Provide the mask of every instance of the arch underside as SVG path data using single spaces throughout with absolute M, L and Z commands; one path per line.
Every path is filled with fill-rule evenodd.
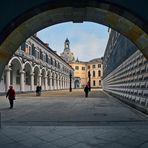
M 114 13 L 110 11 L 110 10 L 92 7 L 79 8 L 67 7 L 61 7 L 63 8 L 59 8 L 45 11 L 34 16 L 24 22 L 12 31 L 2 43 L 0 47 L 0 71 L 3 71 L 4 67 L 12 56 L 21 43 L 25 41 L 28 37 L 46 27 L 54 25 L 60 23 L 68 22 L 79 23 L 83 23 L 84 21 L 88 21 L 97 23 L 105 25 L 119 32 L 124 35 L 133 42 L 144 55 L 148 60 L 148 34 L 143 31 L 140 27 L 123 17 L 118 15 L 117 13 Z M 0 73 L 0 77 L 1 75 L 3 73 Z

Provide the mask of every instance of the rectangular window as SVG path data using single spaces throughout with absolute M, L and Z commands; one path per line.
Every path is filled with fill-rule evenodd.
M 85 70 L 85 67 L 82 67 L 82 70 Z
M 29 48 L 29 55 L 32 55 L 32 49 L 30 45 Z
M 93 77 L 95 77 L 95 71 L 93 71 Z
M 95 68 L 95 65 L 93 65 L 93 68 Z
M 29 48 L 28 44 L 26 44 L 25 51 L 26 54 L 29 54 Z
M 90 65 L 89 64 L 87 68 L 90 69 Z
M 93 80 L 93 86 L 95 86 L 95 80 Z
M 43 58 L 43 61 L 46 62 L 46 57 L 45 53 L 42 54 Z
M 101 86 L 101 80 L 99 80 L 99 86 Z
M 98 68 L 101 68 L 101 64 L 98 64 Z
M 79 70 L 79 66 L 75 66 L 75 70 Z

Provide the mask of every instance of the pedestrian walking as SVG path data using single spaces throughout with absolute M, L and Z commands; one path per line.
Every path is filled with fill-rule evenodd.
M 36 90 L 36 96 L 40 96 L 40 87 L 41 86 L 37 85 Z
M 13 107 L 14 102 L 16 94 L 14 88 L 13 90 L 13 86 L 9 86 L 9 90 L 7 91 L 6 98 L 8 97 L 8 98 L 10 105 L 10 109 L 14 108 Z
M 85 96 L 86 97 L 88 97 L 89 87 L 87 84 L 84 88 Z
M 41 92 L 42 90 L 41 86 L 37 85 L 36 90 L 36 96 L 41 96 Z
M 42 87 L 40 85 L 39 88 L 39 96 L 41 96 Z

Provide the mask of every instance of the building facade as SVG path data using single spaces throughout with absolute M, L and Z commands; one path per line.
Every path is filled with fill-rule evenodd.
M 102 87 L 102 83 L 103 69 L 102 59 L 101 58 L 98 58 L 91 60 L 87 62 L 78 61 L 69 63 L 73 68 L 74 70 L 74 85 L 76 89 L 78 87 L 76 87 L 77 85 L 75 84 L 78 84 L 78 77 L 79 79 L 79 88 L 84 88 L 84 87 L 89 81 L 89 72 L 90 74 L 90 82 L 91 88 L 100 88 Z
M 101 88 L 102 86 L 101 81 L 103 74 L 102 69 L 103 71 L 103 68 L 102 59 L 100 58 L 93 59 L 87 62 L 80 61 L 77 59 L 76 61 L 74 55 L 71 51 L 70 48 L 70 42 L 67 38 L 64 43 L 64 50 L 62 54 L 61 52 L 61 57 L 66 61 L 73 67 L 74 71 L 74 88 L 84 88 L 85 85 L 89 82 L 90 82 L 90 86 L 93 88 Z M 88 73 L 90 73 L 90 77 L 89 78 Z
M 49 90 L 68 89 L 70 86 L 70 74 L 71 72 L 73 78 L 74 71 L 72 67 L 59 56 L 56 53 L 56 52 L 49 48 L 47 44 L 43 43 L 40 39 L 35 36 L 31 36 L 31 37 L 27 39 L 25 43 L 22 44 L 14 54 L 13 56 L 5 67 L 0 85 L 1 89 L 0 90 L 2 92 L 6 92 L 11 84 L 12 85 L 13 85 L 17 92 L 35 91 L 36 90 L 36 86 L 39 85 L 42 87 L 42 90 Z M 73 79 L 72 80 L 72 87 L 74 86 L 73 83 Z
M 106 50 L 105 52 L 103 64 L 104 66 L 103 73 L 104 71 L 103 80 L 103 89 L 109 93 L 115 96 L 125 102 L 139 109 L 148 113 L 148 62 L 141 52 L 139 51 L 135 45 L 130 42 L 130 41 L 120 34 L 112 30 L 110 33 L 110 35 Z

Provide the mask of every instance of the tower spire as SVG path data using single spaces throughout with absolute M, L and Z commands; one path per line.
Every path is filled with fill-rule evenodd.
M 69 38 L 66 38 L 64 46 L 65 46 L 64 49 L 65 50 L 66 49 L 70 50 L 70 43 L 68 39 Z

